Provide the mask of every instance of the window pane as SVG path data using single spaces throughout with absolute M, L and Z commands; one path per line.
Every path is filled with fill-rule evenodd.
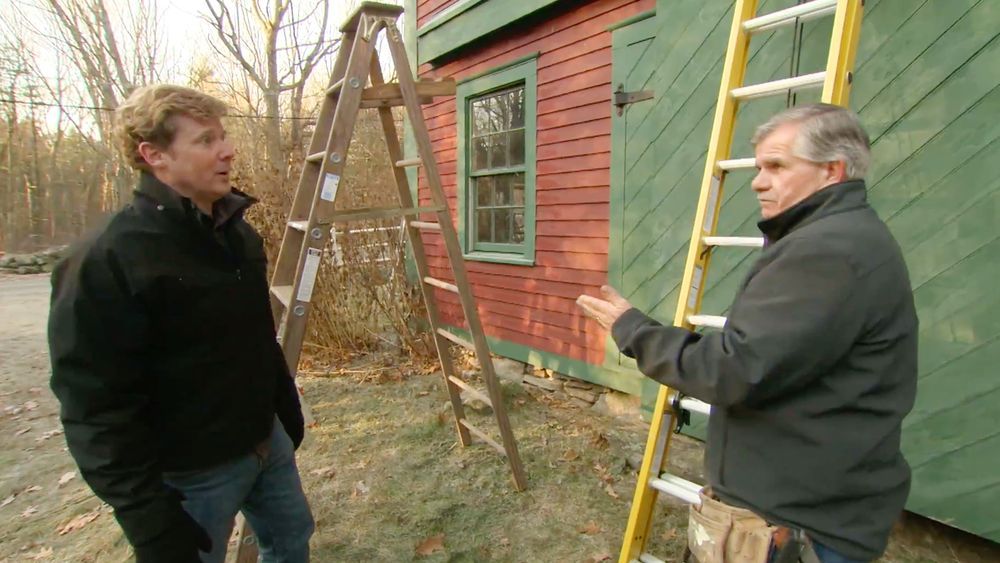
M 524 129 L 508 132 L 509 148 L 509 165 L 512 166 L 525 164 L 525 156 L 524 137 L 525 133 Z
M 511 203 L 514 205 L 523 207 L 525 205 L 524 200 L 524 175 L 520 173 L 511 175 L 510 181 L 511 199 Z
M 509 124 L 510 129 L 524 128 L 524 88 L 522 87 L 508 93 L 508 102 L 510 109 L 510 114 L 511 118 Z
M 477 208 L 482 207 L 487 207 L 492 206 L 494 178 L 488 176 L 473 179 L 473 183 L 476 195 L 475 199 Z
M 512 227 L 513 231 L 512 236 L 512 242 L 516 243 L 520 243 L 524 242 L 524 212 L 523 208 L 518 210 L 513 210 L 513 223 Z
M 506 206 L 511 204 L 511 197 L 510 180 L 512 175 L 507 174 L 495 176 L 494 206 Z
M 491 155 L 489 168 L 500 168 L 508 166 L 507 157 L 507 133 L 498 133 L 490 136 L 491 141 L 490 154 Z
M 490 121 L 490 132 L 495 132 L 502 131 L 503 129 L 502 119 L 500 114 L 502 110 L 501 105 L 497 98 L 495 96 L 488 98 Z
M 472 134 L 476 136 L 487 133 L 489 128 L 489 112 L 484 99 L 481 99 L 472 101 L 472 115 L 473 119 L 472 124 Z
M 500 243 L 511 243 L 511 220 L 512 214 L 510 209 L 494 209 L 494 238 L 493 242 Z
M 489 149 L 489 142 L 490 136 L 484 137 L 474 137 L 472 140 L 472 162 L 473 160 L 472 170 L 476 171 L 484 169 L 488 167 Z
M 492 231 L 492 225 L 491 218 L 493 213 L 489 210 L 483 210 L 476 213 L 476 223 L 477 242 L 493 242 Z

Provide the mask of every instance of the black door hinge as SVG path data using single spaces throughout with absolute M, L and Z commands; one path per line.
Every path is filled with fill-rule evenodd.
M 619 84 L 617 88 L 614 92 L 613 103 L 617 108 L 619 116 L 623 115 L 624 109 L 626 105 L 641 101 L 652 99 L 654 96 L 653 90 L 647 90 L 632 92 L 625 92 L 623 84 Z

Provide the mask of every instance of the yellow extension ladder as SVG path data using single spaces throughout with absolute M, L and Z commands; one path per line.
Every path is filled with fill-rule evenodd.
M 719 247 L 762 247 L 763 238 L 715 236 L 716 219 L 721 207 L 723 184 L 730 171 L 755 168 L 755 158 L 730 158 L 736 112 L 739 103 L 751 99 L 784 94 L 794 90 L 822 87 L 821 101 L 846 107 L 852 80 L 852 71 L 861 27 L 863 0 L 814 0 L 763 15 L 756 15 L 758 0 L 736 0 L 733 19 L 698 203 L 674 321 L 676 326 L 692 329 L 697 327 L 722 328 L 726 321 L 725 317 L 700 314 L 701 299 L 712 251 Z M 674 390 L 664 386 L 659 390 L 619 561 L 623 563 L 657 563 L 663 560 L 645 552 L 651 529 L 653 510 L 659 493 L 663 492 L 691 503 L 700 503 L 698 493 L 702 486 L 665 472 L 672 430 L 687 410 L 708 415 L 712 407 L 695 399 L 681 396 Z M 825 71 L 752 85 L 743 85 L 749 54 L 750 37 L 754 34 L 833 14 L 834 19 L 829 52 Z

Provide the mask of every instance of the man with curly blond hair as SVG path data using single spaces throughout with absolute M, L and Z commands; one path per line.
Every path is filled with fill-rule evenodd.
M 306 562 L 309 557 L 308 541 L 315 527 L 293 456 L 305 432 L 297 391 L 276 338 L 269 303 L 264 248 L 260 237 L 242 216 L 255 200 L 230 186 L 234 150 L 221 123 L 227 107 L 220 101 L 196 90 L 170 85 L 151 85 L 135 90 L 116 111 L 116 136 L 122 154 L 140 174 L 134 201 L 114 216 L 103 230 L 78 245 L 53 273 L 49 339 L 52 368 L 51 387 L 59 399 L 66 440 L 85 480 L 99 497 L 110 504 L 139 562 L 223 562 L 237 512 L 243 511 L 257 533 L 263 562 Z

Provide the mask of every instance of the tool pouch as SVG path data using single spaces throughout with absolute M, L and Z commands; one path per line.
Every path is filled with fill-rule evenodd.
M 768 563 L 771 544 L 771 537 L 776 528 L 749 510 L 730 506 L 715 498 L 709 489 L 703 489 L 700 493 L 701 505 L 691 505 L 689 514 L 688 537 L 688 545 L 693 561 L 700 563 Z

